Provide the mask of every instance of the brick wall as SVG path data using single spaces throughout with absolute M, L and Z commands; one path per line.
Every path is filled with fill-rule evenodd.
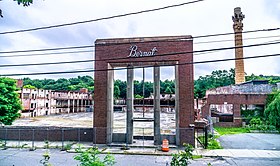
M 178 127 L 183 128 L 188 128 L 190 124 L 194 123 L 194 91 L 193 64 L 186 64 L 193 62 L 193 57 L 192 53 L 193 49 L 193 42 L 191 36 L 176 36 L 172 37 L 159 37 L 137 38 L 115 39 L 101 39 L 95 41 L 95 46 L 95 69 L 99 72 L 95 72 L 95 92 L 94 99 L 95 103 L 94 108 L 94 122 L 93 126 L 96 127 L 110 128 L 108 121 L 112 121 L 107 116 L 110 109 L 107 97 L 110 92 L 108 92 L 109 75 L 107 71 L 98 71 L 99 70 L 105 70 L 111 67 L 127 67 L 127 65 L 140 66 L 146 66 L 144 65 L 153 66 L 167 64 L 185 64 L 183 65 L 178 65 L 177 76 L 179 92 L 179 105 L 178 103 L 179 112 Z M 132 57 L 134 58 L 127 58 L 130 53 L 129 48 L 133 45 L 137 45 L 139 51 L 149 51 L 155 47 L 157 48 L 156 54 L 161 56 L 148 56 L 140 58 Z M 100 130 L 97 140 L 101 143 L 106 143 L 108 134 L 104 130 Z M 189 142 L 193 142 L 194 138 L 190 132 L 191 137 L 187 139 Z M 175 55 L 173 53 L 181 53 Z M 180 137 L 183 137 L 183 133 Z M 167 55 L 172 54 L 174 55 Z
M 219 123 L 222 126 L 240 126 L 242 125 L 241 112 L 240 107 L 242 104 L 247 105 L 255 105 L 253 104 L 260 105 L 265 105 L 267 94 L 215 94 L 209 94 L 207 98 L 207 102 L 206 103 L 202 108 L 202 117 L 206 117 L 210 115 L 210 111 L 209 109 L 211 104 L 224 104 L 225 102 L 228 104 L 233 104 L 233 122 Z

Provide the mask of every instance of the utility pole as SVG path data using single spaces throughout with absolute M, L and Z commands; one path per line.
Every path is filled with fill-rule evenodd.
M 235 35 L 235 47 L 238 47 L 236 48 L 235 49 L 235 58 L 238 60 L 235 60 L 235 84 L 239 84 L 245 82 L 245 77 L 244 64 L 244 60 L 238 58 L 243 58 L 243 40 L 242 38 L 243 24 L 242 22 L 245 17 L 246 16 L 242 14 L 241 9 L 240 7 L 236 7 L 235 9 L 234 7 L 234 16 L 232 16 L 232 19 L 234 23 L 233 26 L 234 31 Z

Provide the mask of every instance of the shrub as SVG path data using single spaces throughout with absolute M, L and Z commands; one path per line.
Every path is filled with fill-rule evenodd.
M 74 156 L 74 159 L 80 161 L 80 166 L 112 166 L 116 163 L 115 160 L 114 156 L 108 154 L 104 157 L 103 161 L 101 160 L 99 156 L 103 150 L 101 151 L 96 147 L 90 148 L 83 150 L 83 149 L 80 145 L 79 147 L 74 150 L 79 153 L 78 155 Z
M 65 145 L 63 150 L 70 150 L 75 143 L 69 143 Z
M 172 154 L 171 166 L 181 166 L 185 165 L 183 166 L 190 164 L 190 159 L 193 159 L 193 157 L 192 153 L 194 149 L 192 145 L 184 143 L 183 146 L 185 147 L 184 151 L 182 151 L 177 154 Z
M 267 102 L 267 103 L 265 111 L 265 116 L 270 124 L 274 126 L 280 131 L 280 91 L 276 91 L 278 92 L 274 92 L 268 97 Z
M 40 161 L 41 164 L 43 164 L 43 166 L 52 166 L 50 162 L 49 163 L 50 155 L 49 151 L 45 151 L 43 155 L 41 156 L 45 157 L 41 160 Z
M 254 126 L 255 125 L 262 125 L 263 123 L 261 119 L 262 118 L 257 117 L 259 118 L 252 118 L 250 121 L 250 125 Z
M 264 124 L 260 124 L 262 125 L 254 125 L 250 126 L 251 129 L 256 130 L 267 131 L 271 131 L 276 130 L 276 127 L 272 125 Z
M 213 138 L 214 139 L 210 139 L 208 142 L 207 150 L 208 149 L 222 149 L 222 147 L 219 142 L 215 139 Z
M 255 130 L 267 131 L 276 130 L 276 127 L 274 125 L 270 125 L 269 122 L 270 121 L 264 122 L 259 118 L 252 118 L 250 122 L 249 128 Z

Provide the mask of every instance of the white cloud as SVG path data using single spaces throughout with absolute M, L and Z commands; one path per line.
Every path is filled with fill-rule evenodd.
M 21 50 L 84 45 L 92 45 L 97 38 L 114 38 L 125 37 L 186 35 L 201 36 L 199 35 L 233 32 L 231 16 L 232 16 L 234 7 L 240 6 L 245 15 L 244 24 L 244 31 L 268 28 L 279 27 L 280 23 L 280 18 L 277 12 L 267 12 L 274 8 L 279 9 L 279 1 L 270 1 L 270 5 L 264 0 L 207 0 L 202 2 L 164 10 L 125 17 L 71 26 L 23 33 L 1 35 L 0 44 L 0 51 Z M 76 0 L 62 0 L 58 1 L 50 0 L 45 1 L 35 1 L 31 6 L 27 7 L 18 6 L 16 2 L 12 1 L 0 1 L 1 7 L 4 13 L 4 18 L 0 20 L 0 32 L 59 24 L 93 19 L 149 9 L 186 2 L 182 0 L 176 0 L 172 1 L 164 0 L 155 0 L 119 1 L 109 0 L 105 1 L 85 0 L 77 2 Z M 250 60 L 245 60 L 245 69 L 247 73 L 274 75 L 279 75 L 279 68 L 280 64 L 279 57 Z M 0 58 L 0 64 L 40 63 L 44 62 L 67 61 L 93 58 L 92 54 L 88 53 L 86 54 L 60 55 L 47 57 L 11 58 Z M 10 73 L 25 73 L 72 70 L 93 67 L 92 63 L 84 64 L 70 64 L 50 66 L 37 66 L 10 68 L 8 69 L 0 68 L 1 74 Z M 195 65 L 195 79 L 200 75 L 210 74 L 212 70 L 225 69 L 234 68 L 234 61 Z M 279 45 L 268 46 L 247 48 L 244 51 L 244 56 L 252 56 L 268 54 L 279 53 Z M 230 58 L 234 58 L 234 50 L 214 52 L 210 54 L 194 55 L 194 61 L 199 61 Z M 223 47 L 229 47 L 234 46 L 234 42 L 223 42 L 217 43 L 194 44 L 194 50 L 199 50 Z M 234 40 L 233 35 L 208 38 L 200 38 L 194 39 L 194 43 L 205 41 L 229 39 Z M 244 34 L 244 38 L 273 35 L 279 34 L 279 30 L 274 32 L 254 33 Z M 46 78 L 72 77 L 80 74 L 65 74 L 57 75 L 29 76 L 33 78 Z M 272 39 L 244 40 L 244 45 L 265 42 L 271 40 L 275 40 L 280 38 L 274 38 Z M 162 68 L 162 79 L 170 78 L 174 78 L 174 72 Z M 115 78 L 125 79 L 125 72 L 115 72 Z M 147 74 L 147 80 L 153 80 L 149 75 L 150 71 Z M 142 78 L 141 73 L 140 76 L 136 75 L 136 78 Z M 89 73 L 80 73 L 81 76 Z

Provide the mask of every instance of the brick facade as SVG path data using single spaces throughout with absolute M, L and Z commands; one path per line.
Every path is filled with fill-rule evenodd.
M 202 117 L 206 117 L 210 115 L 210 105 L 213 104 L 224 104 L 225 102 L 228 104 L 233 104 L 233 122 L 227 122 L 219 123 L 220 126 L 230 127 L 235 126 L 241 126 L 242 124 L 241 112 L 241 108 L 240 110 L 242 104 L 251 105 L 265 105 L 267 94 L 209 94 L 207 97 L 207 102 L 202 108 Z
M 177 128 L 189 128 L 189 125 L 194 123 L 194 93 L 193 89 L 194 85 L 193 70 L 193 64 L 186 64 L 193 62 L 193 57 L 192 53 L 193 49 L 193 42 L 191 36 L 173 36 L 171 37 L 158 37 L 136 38 L 112 39 L 98 39 L 95 43 L 95 71 L 95 90 L 94 99 L 95 103 L 94 108 L 94 127 L 103 127 L 102 131 L 98 131 L 97 139 L 99 143 L 110 143 L 109 136 L 110 138 L 110 133 L 105 134 L 104 130 L 107 128 L 111 128 L 112 120 L 111 114 L 112 110 L 112 104 L 110 99 L 112 96 L 112 87 L 111 89 L 112 81 L 111 79 L 113 72 L 105 70 L 117 67 L 126 67 L 131 64 L 133 67 L 146 66 L 159 66 L 169 64 L 175 65 L 177 84 L 178 91 L 175 93 L 178 94 L 178 102 L 176 107 L 178 107 Z M 137 44 L 138 50 L 149 51 L 156 47 L 157 51 L 156 56 L 134 57 L 127 58 L 130 53 L 129 47 Z M 194 143 L 193 130 L 190 129 L 180 133 L 178 129 L 180 139 L 190 143 Z M 191 135 L 187 139 L 186 135 Z M 185 64 L 183 65 L 176 65 L 177 64 Z M 181 53 L 179 54 L 172 54 L 174 53 Z

